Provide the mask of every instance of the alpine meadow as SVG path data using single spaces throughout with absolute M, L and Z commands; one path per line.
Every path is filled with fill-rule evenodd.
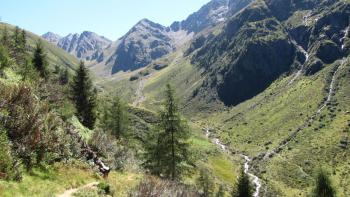
M 130 4 L 123 0 L 82 1 L 78 4 L 67 1 L 18 1 L 0 1 L 0 50 L 0 197 L 234 197 L 350 197 L 350 0 L 207 0 L 204 5 L 199 1 L 179 1 L 171 13 L 163 11 L 167 1 L 149 0 L 150 7 L 143 3 L 133 5 L 138 12 L 129 11 Z M 104 24 L 118 28 L 130 25 L 130 29 L 115 41 L 102 35 L 115 34 L 111 28 L 99 29 Z M 148 16 L 164 21 L 165 17 L 175 21 L 167 25 L 151 21 Z M 178 21 L 182 8 L 194 12 Z M 53 11 L 58 4 L 68 8 L 59 12 Z M 109 13 L 102 8 L 115 6 L 115 13 Z M 99 18 L 100 22 L 88 20 L 86 16 Z M 38 8 L 27 7 L 15 8 L 21 3 Z M 43 10 L 38 21 L 36 9 Z M 63 17 L 53 22 L 56 13 Z M 85 29 L 79 32 L 73 32 L 82 25 Z M 95 13 L 88 12 L 91 6 Z M 135 18 L 140 22 L 130 23 Z

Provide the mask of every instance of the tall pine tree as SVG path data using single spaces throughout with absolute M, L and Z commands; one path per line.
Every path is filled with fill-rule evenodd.
M 33 65 L 39 72 L 41 77 L 45 78 L 45 80 L 48 76 L 47 65 L 48 64 L 47 62 L 46 55 L 42 46 L 42 44 L 40 40 L 36 43 L 36 46 L 33 57 L 32 61 Z
M 163 109 L 160 113 L 160 121 L 154 135 L 150 139 L 150 143 L 146 147 L 147 150 L 145 166 L 153 173 L 173 180 L 181 178 L 183 174 L 189 172 L 191 163 L 191 158 L 188 151 L 189 143 L 188 145 L 189 132 L 187 124 L 181 117 L 178 111 L 178 107 L 174 97 L 175 92 L 169 84 L 166 84 L 165 99 L 163 106 Z
M 21 34 L 20 30 L 21 31 L 19 27 L 17 26 L 16 25 L 14 32 L 14 34 L 12 36 L 12 53 L 13 57 L 17 60 L 18 56 L 20 52 L 21 44 L 21 39 L 20 32 Z
M 128 116 L 125 105 L 118 95 L 115 95 L 110 102 L 107 102 L 108 104 L 104 106 L 104 107 L 101 119 L 101 125 L 104 130 L 108 132 L 117 139 L 119 139 L 123 136 L 127 136 L 128 132 Z
M 60 70 L 59 73 L 59 81 L 61 85 L 64 85 L 68 83 L 69 81 L 69 73 L 68 68 L 63 69 L 65 70 Z
M 8 67 L 10 64 L 10 59 L 7 49 L 3 46 L 0 45 L 0 75 L 1 73 L 2 72 L 4 68 Z
M 200 171 L 200 175 L 197 181 L 200 188 L 202 195 L 200 196 L 205 197 L 210 197 L 214 196 L 214 185 L 213 178 L 212 178 L 207 170 L 201 169 Z
M 220 185 L 218 190 L 215 196 L 216 197 L 224 197 L 225 195 L 225 189 L 223 185 Z
M 332 185 L 330 179 L 325 171 L 321 169 L 318 173 L 317 175 L 316 182 L 316 186 L 314 189 L 313 193 L 313 197 L 336 197 L 335 190 Z
M 240 176 L 236 185 L 236 191 L 235 189 L 232 193 L 232 197 L 252 197 L 253 195 L 253 191 L 248 175 L 245 173 L 243 168 L 242 167 Z
M 93 129 L 95 124 L 96 118 L 95 110 L 96 104 L 96 93 L 95 89 L 94 89 L 87 69 L 85 66 L 83 61 L 81 61 L 78 69 L 75 76 L 74 77 L 72 87 L 73 99 L 75 103 L 76 109 L 76 115 L 82 124 L 87 127 L 91 129 Z
M 5 26 L 2 32 L 1 43 L 3 46 L 9 49 L 11 45 L 10 37 L 6 26 Z

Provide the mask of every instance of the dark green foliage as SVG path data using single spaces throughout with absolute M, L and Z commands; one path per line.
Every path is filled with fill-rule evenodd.
M 131 76 L 129 80 L 132 81 L 138 80 L 139 78 L 139 76 Z
M 232 196 L 233 197 L 252 197 L 253 195 L 253 190 L 250 182 L 249 179 L 248 175 L 245 173 L 243 167 L 240 174 L 240 176 L 237 183 L 236 182 L 236 187 L 234 191 L 233 189 Z
M 225 189 L 223 185 L 220 185 L 218 191 L 215 196 L 218 197 L 224 197 L 225 195 Z
M 109 102 L 107 101 L 105 105 L 102 113 L 101 122 L 101 127 L 106 131 L 112 135 L 117 139 L 119 139 L 124 136 L 125 138 L 128 134 L 128 117 L 125 104 L 122 101 L 119 96 L 115 96 Z
M 23 29 L 21 32 L 20 39 L 20 43 L 21 49 L 23 53 L 26 51 L 27 38 L 26 37 L 26 31 Z
M 12 171 L 13 161 L 11 153 L 10 143 L 7 137 L 7 133 L 0 125 L 0 179 L 10 179 L 11 177 Z
M 329 177 L 325 171 L 321 169 L 318 173 L 316 179 L 316 185 L 313 192 L 312 196 L 315 197 L 335 197 L 336 195 L 335 189 L 333 187 L 331 181 Z
M 34 82 L 32 81 L 37 81 L 38 78 L 40 78 L 40 73 L 37 72 L 36 68 L 34 68 L 34 67 L 31 60 L 28 58 L 26 58 L 23 63 L 19 68 L 19 75 L 20 73 L 23 77 L 23 81 L 29 81 Z
M 2 71 L 2 70 L 10 65 L 10 58 L 8 52 L 6 48 L 0 45 L 0 71 Z
M 154 174 L 175 180 L 181 178 L 181 176 L 189 172 L 191 163 L 191 158 L 188 151 L 189 145 L 187 141 L 189 137 L 189 132 L 187 124 L 181 117 L 178 111 L 178 107 L 174 97 L 175 92 L 169 84 L 166 87 L 165 96 L 165 100 L 163 105 L 163 109 L 160 113 L 160 122 L 157 126 L 153 134 L 151 134 L 146 146 L 146 158 L 145 167 L 149 169 Z
M 34 66 L 39 72 L 41 76 L 42 77 L 46 79 L 48 77 L 47 64 L 48 64 L 47 62 L 46 55 L 43 48 L 41 41 L 38 41 L 36 45 L 36 46 L 33 57 L 32 62 Z
M 83 62 L 81 61 L 79 67 L 73 80 L 72 88 L 73 100 L 75 104 L 76 108 L 76 115 L 82 124 L 87 127 L 91 129 L 93 129 L 95 124 L 96 118 L 95 110 L 96 104 L 96 92 L 93 88 L 92 82 L 90 78 L 89 73 Z
M 111 194 L 111 188 L 109 184 L 105 182 L 102 182 L 97 185 L 98 189 L 103 193 L 101 194 Z
M 12 36 L 12 41 L 13 51 L 13 55 L 16 59 L 18 53 L 20 49 L 21 41 L 20 34 L 20 30 L 18 26 L 16 26 L 15 29 L 14 34 Z
M 200 176 L 198 177 L 197 184 L 198 185 L 201 192 L 201 196 L 206 197 L 210 197 L 214 195 L 214 187 L 213 178 L 212 178 L 207 170 L 201 169 L 200 172 Z
M 11 46 L 11 42 L 10 37 L 8 32 L 7 27 L 5 27 L 2 32 L 1 40 L 1 44 L 5 47 L 9 48 Z
M 167 67 L 169 65 L 165 64 L 157 64 L 152 67 L 156 70 L 161 70 Z
M 63 69 L 65 70 L 59 70 L 59 81 L 61 85 L 65 85 L 69 83 L 69 73 L 68 68 Z
M 32 90 L 29 86 L 23 85 L 11 87 L 3 86 L 0 90 L 1 95 L 0 110 L 0 115 L 2 118 L 0 122 L 4 127 L 6 129 L 8 138 L 11 142 L 14 151 L 14 155 L 20 159 L 28 171 L 30 171 L 34 165 L 38 165 L 43 162 L 47 155 L 58 150 L 58 142 L 54 140 L 57 137 L 55 132 L 57 123 L 54 115 L 48 112 L 48 109 L 46 105 L 41 105 L 32 93 Z
M 22 64 L 24 62 L 26 54 L 26 42 L 27 44 L 26 34 L 25 30 L 21 30 L 20 28 L 16 26 L 15 29 L 14 33 L 12 36 L 12 45 L 11 47 L 12 55 L 17 62 L 18 64 Z

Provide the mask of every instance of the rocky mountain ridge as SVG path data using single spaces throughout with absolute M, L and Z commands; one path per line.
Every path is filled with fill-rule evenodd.
M 115 42 L 111 41 L 91 32 L 84 32 L 81 34 L 73 34 L 60 38 L 51 33 L 44 34 L 42 37 L 57 45 L 61 48 L 81 59 L 92 62 L 92 67 L 105 67 L 112 74 L 121 71 L 125 71 L 134 70 L 145 66 L 157 59 L 171 52 L 193 38 L 195 34 L 205 29 L 213 26 L 226 20 L 228 16 L 233 15 L 249 4 L 253 0 L 212 0 L 199 10 L 188 17 L 187 19 L 180 22 L 175 22 L 168 27 L 155 23 L 147 19 L 143 19 L 134 26 L 122 37 Z M 114 46 L 111 47 L 112 42 Z
M 86 61 L 90 61 L 101 62 L 104 58 L 103 52 L 112 42 L 112 41 L 102 36 L 100 36 L 95 33 L 87 31 L 85 31 L 80 34 L 76 33 L 77 34 L 70 34 L 66 36 L 62 37 L 56 34 L 49 32 L 41 36 L 44 37 L 43 38 L 52 43 L 63 49 L 69 53 L 72 54 L 78 58 Z

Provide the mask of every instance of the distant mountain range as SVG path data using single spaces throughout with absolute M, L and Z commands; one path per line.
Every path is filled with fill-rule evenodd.
M 51 32 L 47 33 L 41 36 L 48 41 L 56 45 L 80 59 L 87 61 L 94 67 L 102 67 L 107 72 L 111 74 L 122 71 L 134 70 L 145 66 L 157 59 L 171 52 L 194 37 L 198 33 L 217 24 L 225 21 L 230 16 L 236 13 L 249 4 L 253 0 L 213 0 L 191 15 L 185 20 L 172 23 L 169 27 L 162 26 L 147 19 L 143 19 L 130 29 L 129 32 L 118 40 L 113 42 L 104 37 L 91 32 L 86 31 L 81 34 L 70 34 L 64 37 Z
M 46 40 L 55 44 L 69 53 L 75 55 L 77 58 L 86 60 L 87 61 L 94 61 L 98 62 L 102 61 L 104 57 L 103 54 L 104 49 L 109 46 L 113 42 L 108 39 L 102 36 L 100 36 L 95 33 L 87 31 L 82 32 L 84 33 L 78 34 L 70 34 L 64 37 L 51 32 L 49 32 L 41 36 Z

